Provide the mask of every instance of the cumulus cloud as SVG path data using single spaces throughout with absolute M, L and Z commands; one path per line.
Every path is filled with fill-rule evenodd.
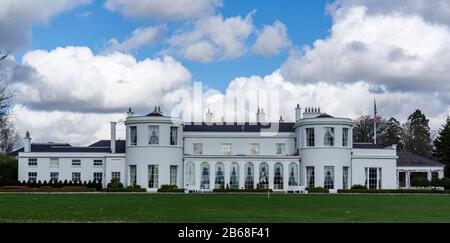
M 161 20 L 180 20 L 193 19 L 208 15 L 215 14 L 215 9 L 222 6 L 222 0 L 169 0 L 171 1 L 163 0 L 108 0 L 104 3 L 106 8 L 112 11 L 118 12 L 126 16 L 142 18 L 153 18 Z
M 222 15 L 210 16 L 202 18 L 195 23 L 193 27 L 176 34 L 169 39 L 170 49 L 187 59 L 192 61 L 209 62 L 216 58 L 223 59 L 236 58 L 242 56 L 246 51 L 246 42 L 250 35 L 254 32 L 253 19 L 254 12 L 252 12 L 244 18 L 240 16 L 225 18 Z
M 445 25 L 428 23 L 422 16 L 416 15 L 382 14 L 369 14 L 368 8 L 364 6 L 353 6 L 346 9 L 338 8 L 333 16 L 333 24 L 330 36 L 325 39 L 315 41 L 312 47 L 306 47 L 298 54 L 292 55 L 282 68 L 282 74 L 289 81 L 301 83 L 309 83 L 319 81 L 334 83 L 352 83 L 362 81 L 378 86 L 383 86 L 390 90 L 406 90 L 429 91 L 450 90 L 450 84 L 447 79 L 450 74 L 450 60 L 446 55 L 450 50 L 450 29 Z
M 152 26 L 153 27 L 139 28 L 134 30 L 131 36 L 122 42 L 120 42 L 114 38 L 109 41 L 110 45 L 108 48 L 108 51 L 130 52 L 130 51 L 138 49 L 151 44 L 155 41 L 162 36 L 165 28 L 160 26 L 156 27 Z
M 44 24 L 48 22 L 50 18 L 60 13 L 71 9 L 77 6 L 90 3 L 92 0 L 63 0 L 59 1 L 37 0 L 24 0 L 20 1 L 14 0 L 1 0 L 0 5 L 0 48 L 8 52 L 13 52 L 27 45 L 31 37 L 31 29 L 33 24 Z
M 17 102 L 35 110 L 54 110 L 80 112 L 94 112 L 107 113 L 123 111 L 130 107 L 140 108 L 147 107 L 151 104 L 157 104 L 166 94 L 181 88 L 189 83 L 191 79 L 191 74 L 182 64 L 167 56 L 156 59 L 147 59 L 140 61 L 129 55 L 116 52 L 104 55 L 95 55 L 88 47 L 66 47 L 48 51 L 39 50 L 28 52 L 23 56 L 21 65 L 8 65 L 8 78 L 11 88 L 17 91 Z
M 272 56 L 278 54 L 282 48 L 283 49 L 289 47 L 291 43 L 288 36 L 287 27 L 283 23 L 279 21 L 275 21 L 274 25 L 266 25 L 258 34 L 257 39 L 255 43 L 252 48 L 252 52 L 266 56 Z

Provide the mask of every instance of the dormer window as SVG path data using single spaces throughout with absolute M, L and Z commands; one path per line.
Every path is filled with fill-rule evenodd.
M 155 145 L 159 144 L 159 127 L 157 126 L 149 126 L 149 144 L 151 145 Z

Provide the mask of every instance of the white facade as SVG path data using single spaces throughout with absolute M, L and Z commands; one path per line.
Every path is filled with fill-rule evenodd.
M 112 123 L 111 140 L 107 146 L 93 145 L 83 148 L 75 148 L 68 145 L 48 144 L 32 144 L 28 133 L 26 137 L 24 152 L 19 152 L 19 180 L 52 180 L 58 172 L 58 180 L 68 180 L 79 179 L 85 181 L 101 178 L 104 186 L 114 178 L 118 178 L 126 186 L 135 184 L 154 192 L 163 185 L 170 184 L 189 190 L 212 190 L 216 188 L 268 188 L 278 191 L 296 191 L 311 187 L 323 187 L 333 190 L 347 188 L 357 184 L 366 186 L 373 189 L 393 189 L 398 187 L 397 158 L 396 147 L 354 146 L 352 139 L 352 120 L 343 118 L 334 118 L 315 109 L 308 109 L 302 114 L 297 106 L 295 123 L 276 123 L 276 133 L 265 133 L 263 125 L 259 124 L 208 125 L 204 123 L 198 124 L 183 124 L 181 119 L 163 116 L 159 109 L 146 116 L 134 116 L 130 110 L 126 122 L 126 141 L 115 141 L 115 123 Z M 435 168 L 441 176 L 443 168 Z

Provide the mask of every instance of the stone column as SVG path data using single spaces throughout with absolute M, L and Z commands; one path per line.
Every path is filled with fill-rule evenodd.
M 406 171 L 406 181 L 405 179 L 406 183 L 406 188 L 410 188 L 411 187 L 410 182 L 410 171 Z
M 284 191 L 287 191 L 289 188 L 289 173 L 290 175 L 289 166 L 289 162 L 287 163 L 283 163 L 283 187 Z
M 247 162 L 243 161 L 245 162 L 240 161 L 242 162 L 238 162 L 239 166 L 239 189 L 244 188 L 245 186 L 245 178 L 247 171 L 246 173 L 246 169 L 245 165 Z
M 259 168 L 260 162 L 255 162 L 254 165 L 254 188 L 256 188 L 256 186 L 259 182 Z
M 274 163 L 272 163 L 268 162 L 269 172 L 268 170 L 269 174 L 269 181 L 268 186 L 269 184 L 269 189 L 274 189 Z
M 432 174 L 431 170 L 427 170 L 427 178 L 430 182 L 432 178 Z
M 216 174 L 215 167 L 215 163 L 212 161 L 210 164 L 210 190 L 213 190 L 215 186 L 215 172 Z

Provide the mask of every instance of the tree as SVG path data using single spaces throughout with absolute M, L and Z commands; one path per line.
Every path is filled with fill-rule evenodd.
M 429 121 L 423 113 L 418 109 L 408 117 L 408 121 L 404 124 L 403 130 L 404 130 L 402 139 L 404 144 L 404 151 L 412 152 L 425 157 L 431 158 L 432 152 L 432 143 L 430 135 Z
M 445 175 L 446 177 L 450 177 L 450 117 L 447 117 L 447 118 L 446 122 L 438 132 L 438 136 L 434 141 L 434 146 L 433 157 L 435 158 L 442 163 L 446 165 L 445 170 Z
M 369 116 L 370 115 L 366 115 L 360 117 L 354 121 L 353 136 L 353 141 L 357 143 L 373 143 L 374 141 L 374 118 Z M 377 123 L 377 132 L 376 130 L 377 137 L 380 137 L 383 132 L 384 132 L 386 124 L 387 123 L 385 119 L 378 115 L 376 119 Z M 379 140 L 377 140 L 377 144 L 380 144 Z
M 395 118 L 391 117 L 386 123 L 385 128 L 382 132 L 380 136 L 380 143 L 384 146 L 389 146 L 394 144 L 398 144 L 397 145 L 398 150 L 403 150 L 403 145 L 401 140 L 402 138 L 403 130 L 399 121 L 398 122 Z
M 6 84 L 3 84 L 4 80 L 0 80 L 0 96 L 0 154 L 8 154 L 12 152 L 17 146 L 19 141 L 19 136 L 18 136 L 13 123 L 13 119 L 11 119 L 12 114 L 10 112 L 11 103 L 14 93 L 10 92 Z M 6 59 L 7 55 L 0 55 L 0 66 L 1 68 L 1 62 Z M 0 68 L 0 73 L 2 71 Z
M 8 156 L 0 156 L 0 184 L 9 184 L 18 180 L 18 161 L 14 157 Z

